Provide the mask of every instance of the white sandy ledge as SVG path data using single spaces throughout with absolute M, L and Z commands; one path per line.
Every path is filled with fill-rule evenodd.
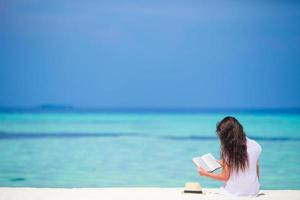
M 12 188 L 0 187 L 0 200 L 118 200 L 143 200 L 156 200 L 160 199 L 171 200 L 190 200 L 197 199 L 211 200 L 239 199 L 263 199 L 286 200 L 300 200 L 300 190 L 261 190 L 259 197 L 249 198 L 243 197 L 235 198 L 221 195 L 217 194 L 218 189 L 203 189 L 204 194 L 186 194 L 182 193 L 183 189 L 181 188 L 74 188 L 70 189 L 60 188 Z

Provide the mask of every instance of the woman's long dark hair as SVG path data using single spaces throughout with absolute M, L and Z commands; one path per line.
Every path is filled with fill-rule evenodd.
M 227 116 L 229 117 L 226 117 L 220 122 L 217 125 L 216 131 L 220 139 L 221 144 L 220 155 L 224 162 L 225 161 L 229 166 L 232 172 L 234 170 L 237 171 L 244 171 L 248 166 L 248 158 L 246 140 L 246 136 L 243 129 L 242 125 L 238 122 L 238 120 L 233 117 Z

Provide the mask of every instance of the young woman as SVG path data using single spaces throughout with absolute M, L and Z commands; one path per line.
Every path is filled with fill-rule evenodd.
M 258 194 L 260 186 L 259 179 L 259 168 L 258 161 L 261 151 L 261 147 L 258 143 L 253 140 L 248 138 L 244 133 L 242 125 L 233 117 L 225 117 L 222 121 L 218 123 L 216 131 L 221 143 L 220 154 L 221 160 L 217 162 L 219 162 L 223 168 L 221 174 L 216 174 L 205 171 L 203 168 L 198 168 L 198 171 L 201 176 L 206 176 L 224 182 L 224 185 L 220 189 L 220 193 L 222 194 L 238 196 L 255 196 Z

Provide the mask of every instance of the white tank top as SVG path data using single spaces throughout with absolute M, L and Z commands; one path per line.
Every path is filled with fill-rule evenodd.
M 256 166 L 260 155 L 262 150 L 261 146 L 255 141 L 247 137 L 247 150 L 249 162 L 249 167 L 242 171 L 237 172 L 233 170 L 230 174 L 229 180 L 226 182 L 224 184 L 220 189 L 220 194 L 239 196 L 255 196 L 257 195 L 259 191 L 260 185 L 257 175 L 257 171 Z

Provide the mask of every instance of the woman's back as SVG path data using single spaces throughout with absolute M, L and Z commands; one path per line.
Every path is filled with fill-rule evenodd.
M 248 167 L 243 171 L 232 171 L 230 174 L 229 180 L 222 186 L 220 192 L 224 194 L 230 195 L 241 196 L 254 196 L 258 194 L 260 185 L 258 178 L 257 171 L 257 165 L 260 154 L 262 150 L 261 151 L 261 146 L 255 141 L 251 139 L 247 138 L 247 146 L 248 162 L 249 160 Z

